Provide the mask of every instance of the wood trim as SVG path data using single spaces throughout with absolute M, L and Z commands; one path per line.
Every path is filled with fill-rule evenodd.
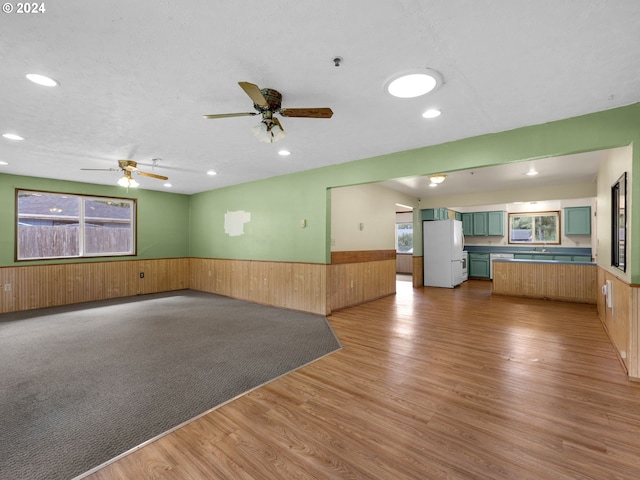
M 413 256 L 413 288 L 419 288 L 424 286 L 424 261 L 423 256 Z
M 395 262 L 396 256 L 396 250 L 368 250 L 366 251 L 343 251 L 331 252 L 331 264 L 334 265 L 339 264 L 356 263 L 378 261 L 383 261 L 393 259 Z

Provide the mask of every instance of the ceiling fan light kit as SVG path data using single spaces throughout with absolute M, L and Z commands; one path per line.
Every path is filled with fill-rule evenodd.
M 275 142 L 280 140 L 286 136 L 286 134 L 282 128 L 272 120 L 265 119 L 251 129 L 260 142 L 271 143 Z

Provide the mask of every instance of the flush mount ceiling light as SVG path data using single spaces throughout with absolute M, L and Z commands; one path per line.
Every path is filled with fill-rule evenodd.
M 436 118 L 441 115 L 441 111 L 436 109 L 430 109 L 426 111 L 422 114 L 422 118 L 431 119 Z
M 440 73 L 434 70 L 428 69 L 415 70 L 402 72 L 393 76 L 386 81 L 384 86 L 386 91 L 393 96 L 401 98 L 414 98 L 428 93 L 433 91 L 441 85 L 443 81 Z
M 217 175 L 217 172 L 213 170 L 209 170 L 205 173 L 207 173 L 207 175 L 213 176 Z
M 279 155 L 284 156 L 288 156 L 292 153 L 290 151 L 286 150 L 280 150 L 278 153 Z
M 446 174 L 437 174 L 429 176 L 430 182 L 433 184 L 440 184 L 444 182 L 447 176 Z
M 6 139 L 18 141 L 24 140 L 24 137 L 22 137 L 19 135 L 11 133 L 5 133 L 1 135 L 3 136 L 2 137 L 6 138 Z
M 26 75 L 26 78 L 34 83 L 42 86 L 53 87 L 58 86 L 59 82 L 49 77 L 43 75 L 30 73 Z

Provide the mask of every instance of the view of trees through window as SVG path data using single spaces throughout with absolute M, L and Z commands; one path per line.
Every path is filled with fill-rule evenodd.
M 396 251 L 399 253 L 413 253 L 413 223 L 396 223 Z
M 118 256 L 135 254 L 135 224 L 135 200 L 125 199 L 18 190 L 16 203 L 17 260 L 60 258 L 91 256 Z
M 559 212 L 516 213 L 509 214 L 509 243 L 527 243 L 550 244 L 560 244 L 560 233 Z

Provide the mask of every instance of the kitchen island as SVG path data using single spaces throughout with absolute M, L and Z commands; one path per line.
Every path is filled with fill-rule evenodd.
M 597 300 L 597 268 L 595 262 L 534 259 L 496 259 L 493 263 L 493 294 L 538 298 L 595 304 Z

